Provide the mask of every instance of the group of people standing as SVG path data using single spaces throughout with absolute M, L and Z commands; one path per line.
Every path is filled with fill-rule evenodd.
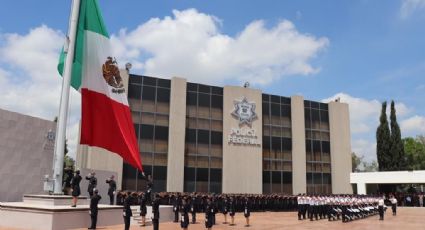
M 89 214 L 91 218 L 91 226 L 87 229 L 96 229 L 98 212 L 98 207 L 99 201 L 103 198 L 99 194 L 97 187 L 97 180 L 95 172 L 91 171 L 85 178 L 88 182 L 88 186 L 87 191 L 89 195 L 90 199 L 90 207 Z M 65 170 L 66 177 L 64 183 L 63 190 L 65 194 L 72 195 L 72 202 L 71 207 L 77 207 L 78 198 L 81 194 L 80 182 L 82 181 L 82 177 L 80 174 L 80 170 L 76 170 L 73 175 L 72 170 Z M 108 191 L 108 195 L 110 200 L 110 205 L 113 205 L 117 187 L 113 175 L 104 181 L 109 185 Z
M 328 219 L 329 221 L 338 220 L 342 220 L 342 222 L 346 222 L 358 219 L 362 219 L 374 215 L 379 214 L 380 220 L 384 220 L 384 215 L 386 208 L 384 200 L 384 196 L 351 195 L 331 195 L 327 196 L 321 195 L 301 195 L 297 197 L 298 209 L 298 220 L 306 219 L 306 214 L 310 221 L 322 219 Z M 396 215 L 397 201 L 395 197 L 392 195 L 390 199 L 393 213 L 393 215 Z
M 245 219 L 245 226 L 250 226 L 250 218 L 251 212 L 268 211 L 294 211 L 297 207 L 297 197 L 277 194 L 263 195 L 254 194 L 250 195 L 244 194 L 219 194 L 197 193 L 173 193 L 163 192 L 152 195 L 149 188 L 147 191 L 139 193 L 133 192 L 121 192 L 117 194 L 117 204 L 124 205 L 129 217 L 132 215 L 130 205 L 140 205 L 140 213 L 141 219 L 140 223 L 143 227 L 146 223 L 147 205 L 152 205 L 152 218 L 154 229 L 157 229 L 159 214 L 159 205 L 169 205 L 173 207 L 174 217 L 174 222 L 179 223 L 182 229 L 187 229 L 189 225 L 197 223 L 198 215 L 203 215 L 200 219 L 205 220 L 204 224 L 207 229 L 211 229 L 216 223 L 216 215 L 223 215 L 224 219 L 224 224 L 235 225 L 235 216 L 237 212 L 243 212 Z M 230 219 L 228 222 L 228 216 Z

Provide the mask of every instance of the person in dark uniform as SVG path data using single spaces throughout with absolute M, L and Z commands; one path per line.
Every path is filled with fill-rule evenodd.
M 188 201 L 188 197 L 184 197 L 182 200 L 182 203 L 180 208 L 181 216 L 181 221 L 180 219 L 181 227 L 182 229 L 187 230 L 187 229 L 189 225 L 189 216 L 188 214 L 190 209 L 190 205 Z
M 72 197 L 72 206 L 70 207 L 76 207 L 76 206 L 78 199 L 78 198 L 81 193 L 80 187 L 80 183 L 82 179 L 82 178 L 80 175 L 80 171 L 78 170 L 76 170 L 75 174 L 71 181 Z
M 95 176 L 95 172 L 92 171 L 89 175 L 84 178 L 87 180 L 89 180 L 88 188 L 87 190 L 91 199 L 92 195 L 93 197 L 93 189 L 97 187 L 97 178 Z
M 153 202 L 152 203 L 152 220 L 153 230 L 158 230 L 159 228 L 159 217 L 160 219 L 159 207 L 161 198 L 159 194 L 157 193 L 154 198 Z
M 174 222 L 176 222 L 177 223 L 179 218 L 179 214 L 180 200 L 179 194 L 176 194 L 173 200 L 173 206 L 174 218 Z
M 212 224 L 214 225 L 216 224 L 216 220 L 217 206 L 217 200 L 213 195 L 212 197 L 212 201 L 211 203 L 213 212 L 212 219 Z
M 250 201 L 248 197 L 245 197 L 244 210 L 244 216 L 246 219 L 246 225 L 244 226 L 248 227 L 250 226 L 249 221 L 250 213 L 251 209 L 250 205 L 251 207 Z
M 392 195 L 390 199 L 392 209 L 392 213 L 394 217 L 395 216 L 397 211 L 397 199 Z
M 98 190 L 96 189 L 94 189 L 94 194 L 91 198 L 90 203 L 90 209 L 89 213 L 91 218 L 91 226 L 87 229 L 96 229 L 97 218 L 98 214 L 98 204 L 102 196 L 98 195 Z
M 141 221 L 140 223 L 142 227 L 146 225 L 146 219 L 147 209 L 146 204 L 147 200 L 146 198 L 146 194 L 142 192 L 142 193 L 139 194 L 140 211 Z
M 73 176 L 73 171 L 74 171 L 72 167 L 68 168 L 67 166 L 64 170 L 63 175 L 63 191 L 65 195 L 71 195 L 71 183 Z
M 205 211 L 205 227 L 209 230 L 212 228 L 213 224 L 213 212 L 214 214 L 213 206 L 211 200 L 208 196 Z
M 146 203 L 147 205 L 152 204 L 152 195 L 151 193 L 154 185 L 153 182 L 152 177 L 151 175 L 147 175 L 149 176 L 145 177 L 147 181 L 145 196 L 146 196 Z
M 195 224 L 196 222 L 196 220 L 197 202 L 196 203 L 197 199 L 196 194 L 192 194 L 190 205 L 190 210 L 192 217 L 192 224 Z
M 123 216 L 125 228 L 125 230 L 129 230 L 130 226 L 130 221 L 132 214 L 131 206 L 132 200 L 131 193 L 129 192 L 123 194 L 124 199 L 123 210 Z
M 231 219 L 231 224 L 229 225 L 236 225 L 234 224 L 235 208 L 234 197 L 232 196 L 230 197 L 229 208 L 229 212 Z
M 384 198 L 382 197 L 380 197 L 378 201 L 378 206 L 379 216 L 380 216 L 379 220 L 384 220 Z
M 110 199 L 110 205 L 113 205 L 114 203 L 114 199 L 116 191 L 117 185 L 116 187 L 116 183 L 114 179 L 114 178 L 113 174 L 109 179 L 105 180 L 107 181 L 105 182 L 109 184 L 108 193 L 108 195 Z
M 224 222 L 222 223 L 226 224 L 228 223 L 227 220 L 227 216 L 229 209 L 229 202 L 227 197 L 225 195 L 223 198 L 223 202 L 222 211 L 224 218 Z

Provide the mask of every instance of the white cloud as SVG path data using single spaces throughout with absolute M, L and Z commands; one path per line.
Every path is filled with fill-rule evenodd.
M 364 156 L 364 160 L 370 162 L 373 160 L 376 160 L 376 141 L 367 139 L 359 138 L 360 139 L 356 139 L 352 140 L 352 151 L 359 155 L 360 156 Z
M 220 84 L 227 80 L 236 81 L 249 81 L 254 84 L 268 84 L 279 78 L 290 75 L 304 75 L 313 74 L 319 71 L 320 67 L 313 67 L 309 62 L 328 46 L 329 42 L 325 37 L 317 38 L 311 35 L 299 33 L 291 21 L 284 20 L 271 28 L 266 27 L 264 21 L 259 20 L 251 22 L 237 35 L 233 37 L 220 32 L 220 21 L 216 17 L 198 12 L 195 8 L 182 11 L 174 10 L 173 17 L 166 17 L 162 19 L 154 18 L 131 31 L 121 30 L 119 34 L 111 36 L 114 51 L 121 63 L 132 62 L 136 68 L 143 69 L 145 74 L 164 77 L 179 76 L 198 82 Z
M 406 19 L 416 11 L 425 9 L 425 0 L 402 0 L 402 2 L 400 10 L 400 15 L 402 19 Z
M 370 100 L 362 98 L 354 97 L 348 94 L 341 92 L 322 100 L 324 102 L 334 101 L 336 98 L 340 98 L 340 101 L 349 105 L 350 119 L 350 125 L 352 136 L 352 151 L 365 157 L 365 160 L 371 161 L 372 160 L 376 160 L 376 148 L 375 133 L 379 123 L 379 119 L 382 103 L 374 98 Z M 403 103 L 396 103 L 395 105 L 398 122 L 404 118 L 412 112 L 412 109 L 411 109 Z M 389 120 L 390 110 L 390 100 L 387 106 L 387 115 Z M 406 131 L 401 122 L 401 128 L 402 134 Z
M 416 115 L 402 121 L 400 127 L 401 125 L 401 130 L 406 132 L 409 133 L 415 133 L 424 134 L 425 132 L 425 117 Z
M 0 34 L 1 41 L 0 52 L 1 59 L 0 64 L 0 104 L 1 108 L 50 120 L 57 116 L 58 110 L 61 86 L 61 80 L 56 69 L 59 53 L 64 41 L 64 35 L 59 31 L 54 30 L 44 25 L 31 29 L 28 33 L 23 35 L 17 34 Z M 79 94 L 71 89 L 70 108 L 68 127 L 73 127 L 78 121 L 80 114 L 79 110 L 80 98 Z M 72 129 L 68 129 L 67 136 L 69 140 L 70 155 L 75 155 L 76 143 Z

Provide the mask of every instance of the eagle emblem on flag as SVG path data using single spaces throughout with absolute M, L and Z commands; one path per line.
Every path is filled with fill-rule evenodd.
M 252 102 L 248 102 L 247 98 L 245 96 L 241 101 L 235 100 L 234 103 L 234 110 L 231 114 L 233 117 L 239 120 L 239 126 L 241 126 L 244 124 L 248 125 L 250 128 L 252 125 L 253 120 L 257 119 L 257 115 L 255 111 L 256 105 Z
M 109 57 L 107 57 L 107 59 L 103 65 L 102 64 L 102 69 L 103 77 L 108 85 L 112 87 L 113 87 L 112 92 L 115 93 L 123 93 L 124 91 L 124 86 L 122 81 L 122 77 L 120 76 L 120 72 L 116 61 L 115 58 Z

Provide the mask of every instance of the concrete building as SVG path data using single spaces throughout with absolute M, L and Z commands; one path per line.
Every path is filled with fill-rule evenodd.
M 374 172 L 366 172 L 350 173 L 350 183 L 356 186 L 357 190 L 357 194 L 366 194 L 375 193 L 377 190 L 368 190 L 367 187 L 373 184 L 375 189 L 377 185 L 390 184 L 398 185 L 403 184 L 415 184 L 420 185 L 420 192 L 424 192 L 425 176 L 425 170 L 419 170 L 417 171 L 396 171 Z
M 0 109 L 0 173 L 1 177 L 0 184 L 0 202 L 8 202 L 21 201 L 23 194 L 39 194 L 43 192 L 43 183 L 44 175 L 51 174 L 52 169 L 54 146 L 54 131 L 57 127 L 55 122 L 29 116 Z
M 307 100 L 298 95 L 289 97 L 268 94 L 260 90 L 247 87 L 229 86 L 219 87 L 188 82 L 182 78 L 163 79 L 145 76 L 132 75 L 122 71 L 121 75 L 128 79 L 128 97 L 145 173 L 152 175 L 154 182 L 154 190 L 174 192 L 259 193 L 352 193 L 350 182 L 351 160 L 351 143 L 348 104 L 337 102 L 324 103 Z M 141 179 L 141 173 L 113 154 L 93 148 L 81 147 L 77 155 L 77 164 L 83 167 L 117 172 L 123 190 L 145 190 L 145 181 Z

